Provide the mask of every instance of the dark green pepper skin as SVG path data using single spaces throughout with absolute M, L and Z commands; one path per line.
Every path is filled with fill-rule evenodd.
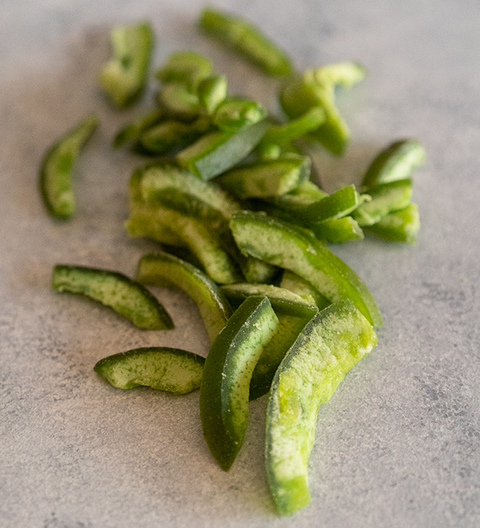
M 229 470 L 241 447 L 246 429 L 248 418 L 249 384 L 255 365 L 265 345 L 272 337 L 278 326 L 278 320 L 267 298 L 253 296 L 246 299 L 230 318 L 227 324 L 215 340 L 206 359 L 200 392 L 200 415 L 205 439 L 213 456 L 224 471 Z
M 169 315 L 164 308 L 152 294 L 141 284 L 118 272 L 82 266 L 64 265 L 59 264 L 54 267 L 52 275 L 52 286 L 54 290 L 83 294 L 110 307 L 115 311 L 129 320 L 137 327 L 150 330 L 172 329 L 174 325 Z

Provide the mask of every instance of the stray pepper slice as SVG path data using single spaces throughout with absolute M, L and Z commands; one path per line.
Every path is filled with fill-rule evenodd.
M 174 328 L 173 322 L 165 309 L 151 293 L 141 284 L 120 273 L 108 270 L 79 266 L 58 264 L 54 267 L 52 275 L 52 286 L 55 291 L 79 293 L 110 307 L 115 311 L 129 320 L 139 328 L 153 330 L 170 329 Z
M 385 239 L 412 244 L 415 244 L 417 239 L 417 233 L 420 227 L 420 222 L 418 210 L 418 205 L 415 203 L 411 203 L 403 209 L 388 214 L 375 224 L 365 227 L 366 230 Z
M 273 76 L 286 75 L 291 74 L 292 68 L 289 57 L 253 25 L 240 17 L 230 15 L 210 7 L 203 10 L 198 21 L 200 29 L 217 40 L 240 54 L 259 67 L 266 73 Z
M 280 515 L 289 515 L 308 504 L 310 500 L 308 485 L 308 460 L 314 441 L 317 416 L 320 405 L 328 401 L 348 371 L 377 345 L 377 336 L 368 322 L 349 300 L 330 305 L 320 312 L 308 322 L 280 364 L 271 387 L 267 411 L 266 434 L 266 460 L 267 474 L 272 495 Z
M 367 170 L 363 178 L 362 184 L 367 187 L 374 185 L 409 178 L 411 171 L 425 160 L 425 150 L 419 141 L 413 137 L 407 139 L 399 140 L 392 143 L 382 150 L 373 160 Z
M 99 80 L 101 86 L 111 101 L 120 108 L 124 108 L 130 105 L 139 97 L 145 86 L 154 42 L 154 34 L 150 25 L 147 21 L 113 27 L 111 34 L 111 42 L 113 50 L 113 57 L 101 70 Z
M 143 255 L 137 266 L 136 280 L 142 283 L 169 287 L 173 285 L 181 289 L 194 300 L 198 307 L 211 341 L 212 342 L 225 325 L 233 312 L 227 297 L 221 288 L 200 270 L 191 264 L 169 253 L 159 252 L 159 253 Z
M 310 282 L 315 288 L 331 302 L 335 302 L 349 298 L 373 326 L 382 327 L 382 318 L 372 295 L 365 284 L 356 273 L 308 230 L 287 222 L 272 218 L 263 213 L 244 211 L 232 215 L 230 225 L 235 241 L 242 252 L 293 272 Z
M 201 356 L 181 349 L 166 347 L 142 347 L 115 354 L 102 359 L 95 364 L 94 371 L 114 387 L 125 389 L 129 389 L 139 386 L 147 386 L 159 390 L 171 392 L 175 394 L 187 394 L 199 388 L 201 381 L 205 359 Z
M 83 145 L 96 129 L 98 125 L 98 118 L 93 115 L 87 117 L 60 138 L 47 152 L 41 164 L 40 177 L 40 188 L 44 203 L 50 215 L 56 219 L 67 220 L 71 218 L 75 211 L 75 198 L 72 187 L 72 180 L 74 165 L 78 157 L 80 150 Z
M 271 339 L 278 326 L 278 319 L 267 298 L 253 296 L 246 299 L 231 317 L 212 345 L 206 359 L 200 392 L 200 415 L 204 436 L 211 453 L 223 470 L 228 471 L 241 448 L 247 426 L 248 416 L 249 388 L 253 370 L 265 344 Z

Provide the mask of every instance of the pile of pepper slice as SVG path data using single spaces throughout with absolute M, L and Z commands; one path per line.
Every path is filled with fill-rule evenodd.
M 367 70 L 359 63 L 343 62 L 295 73 L 290 58 L 248 21 L 207 7 L 198 19 L 200 29 L 253 62 L 269 75 L 285 76 L 278 98 L 285 115 L 282 121 L 270 115 L 259 101 L 229 94 L 226 76 L 214 72 L 211 61 L 194 51 L 179 51 L 171 54 L 155 75 L 159 84 L 154 107 L 123 127 L 112 140 L 115 148 L 125 146 L 154 160 L 134 171 L 128 187 L 129 213 L 125 226 L 130 237 L 150 237 L 161 244 L 158 252 L 142 256 L 133 279 L 114 271 L 63 264 L 54 267 L 51 284 L 55 290 L 81 293 L 109 306 L 142 329 L 171 329 L 174 325 L 168 313 L 144 285 L 180 288 L 196 302 L 212 344 L 206 359 L 190 352 L 166 347 L 139 348 L 104 358 L 95 365 L 95 371 L 113 386 L 126 389 L 142 385 L 181 394 L 200 388 L 200 413 L 205 439 L 220 468 L 228 471 L 239 452 L 247 426 L 249 400 L 268 394 L 266 429 L 266 467 L 272 495 L 280 515 L 288 515 L 309 503 L 307 463 L 314 439 L 316 416 L 320 405 L 329 399 L 346 373 L 378 343 L 374 328 L 382 326 L 381 314 L 369 290 L 360 277 L 331 251 L 327 244 L 363 239 L 365 230 L 395 241 L 414 243 L 419 226 L 417 206 L 411 202 L 412 188 L 411 172 L 425 157 L 421 144 L 412 138 L 395 141 L 379 152 L 364 175 L 360 189 L 349 184 L 328 195 L 312 179 L 312 160 L 301 147 L 306 140 L 317 142 L 335 155 L 342 155 L 349 143 L 349 129 L 334 103 L 336 86 L 348 87 L 362 80 Z M 100 83 L 110 101 L 120 109 L 134 103 L 146 86 L 154 39 L 153 32 L 147 21 L 112 29 L 113 58 L 101 71 Z M 46 155 L 41 168 L 40 187 L 48 212 L 56 219 L 69 220 L 76 210 L 72 183 L 75 160 L 98 124 L 97 117 L 89 116 L 56 142 Z

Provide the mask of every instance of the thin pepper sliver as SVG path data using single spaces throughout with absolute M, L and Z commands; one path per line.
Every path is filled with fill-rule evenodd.
M 307 505 L 310 500 L 308 485 L 308 459 L 313 446 L 317 416 L 320 405 L 328 401 L 348 371 L 377 345 L 377 337 L 372 327 L 350 301 L 346 300 L 330 306 L 321 311 L 308 322 L 282 361 L 275 375 L 270 392 L 267 413 L 265 454 L 268 480 L 274 501 L 280 514 L 284 516 L 289 515 Z
M 256 27 L 242 18 L 232 15 L 211 7 L 207 7 L 201 13 L 198 22 L 200 29 L 240 54 L 259 67 L 265 72 L 273 76 L 289 75 L 292 71 L 291 59 Z
M 113 50 L 113 58 L 103 66 L 99 76 L 100 85 L 112 103 L 121 108 L 125 108 L 134 102 L 140 95 L 145 87 L 154 41 L 154 35 L 151 25 L 146 21 L 113 27 L 111 34 L 111 43 Z
M 60 138 L 46 153 L 42 162 L 40 173 L 40 188 L 44 203 L 50 215 L 54 218 L 62 220 L 69 220 L 75 212 L 75 197 L 72 186 L 73 170 L 81 149 L 84 144 L 97 128 L 99 121 L 95 115 L 90 115 L 83 120 Z
M 240 249 L 244 253 L 293 272 L 307 280 L 323 295 L 332 302 L 349 299 L 374 327 L 382 327 L 382 317 L 373 297 L 365 284 L 355 272 L 329 249 L 326 245 L 316 238 L 312 232 L 285 221 L 278 220 L 261 213 L 242 211 L 231 216 L 230 225 L 235 240 Z
M 75 265 L 58 264 L 53 268 L 51 283 L 54 290 L 62 292 L 80 293 L 109 307 L 132 322 L 138 328 L 150 330 L 174 329 L 174 325 L 169 315 L 165 309 L 159 302 L 144 286 L 123 274 L 114 271 Z

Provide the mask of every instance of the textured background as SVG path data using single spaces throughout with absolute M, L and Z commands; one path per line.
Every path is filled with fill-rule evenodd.
M 359 59 L 370 71 L 367 81 L 337 99 L 352 132 L 352 144 L 342 160 L 321 155 L 322 179 L 329 190 L 343 183 L 357 182 L 374 154 L 391 141 L 406 136 L 417 136 L 427 149 L 428 161 L 414 174 L 414 200 L 419 204 L 422 226 L 416 247 L 370 239 L 334 249 L 367 282 L 384 314 L 385 326 L 379 333 L 379 346 L 350 372 L 329 403 L 319 412 L 316 441 L 309 463 L 312 503 L 288 520 L 277 517 L 270 498 L 263 465 L 263 436 L 265 399 L 252 403 L 250 425 L 242 452 L 229 473 L 222 472 L 213 461 L 202 438 L 196 392 L 180 399 L 144 388 L 126 392 L 107 387 L 91 369 L 100 358 L 128 348 L 157 344 L 182 347 L 204 355 L 208 351 L 207 337 L 194 305 L 182 294 L 154 288 L 178 325 L 173 332 L 140 332 L 110 312 L 85 300 L 52 293 L 49 283 L 53 264 L 63 262 L 111 268 L 132 275 L 139 257 L 156 246 L 145 240 L 127 240 L 122 223 L 126 216 L 126 186 L 131 170 L 143 161 L 110 149 L 111 136 L 136 111 L 114 112 L 96 88 L 96 74 L 109 55 L 108 31 L 113 24 L 144 18 L 152 20 L 157 36 L 156 66 L 174 49 L 196 49 L 212 57 L 217 71 L 227 73 L 231 92 L 254 95 L 274 111 L 276 84 L 196 32 L 194 23 L 202 4 L 197 0 L 105 0 L 27 0 L 0 4 L 0 527 L 11 528 L 241 527 L 414 528 L 478 527 L 480 523 L 479 378 L 480 244 L 479 210 L 480 80 L 480 11 L 475 0 L 380 0 L 321 2 L 314 0 L 218 0 L 213 3 L 257 21 L 278 44 L 289 51 L 299 69 L 340 60 Z M 53 140 L 91 110 L 98 112 L 102 125 L 77 166 L 75 185 L 79 212 L 69 224 L 53 223 L 46 215 L 36 187 L 41 156 Z

